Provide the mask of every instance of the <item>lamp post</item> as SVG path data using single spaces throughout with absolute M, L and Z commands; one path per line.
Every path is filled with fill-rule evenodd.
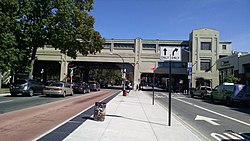
M 125 80 L 124 82 L 125 78 L 125 74 L 124 76 L 125 72 L 124 67 L 124 60 L 122 56 L 120 54 L 114 53 L 111 52 L 110 55 L 115 55 L 121 58 L 123 63 L 122 64 L 122 76 L 123 82 L 122 80 L 123 84 L 123 88 L 122 89 L 124 93 L 125 90 Z
M 185 51 L 188 53 L 188 62 L 187 66 L 188 76 L 188 95 L 190 95 L 190 91 L 192 86 L 192 65 L 193 67 L 191 60 L 191 52 L 187 50 L 183 49 Z

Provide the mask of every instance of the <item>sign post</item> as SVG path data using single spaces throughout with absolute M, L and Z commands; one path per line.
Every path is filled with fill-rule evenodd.
M 155 81 L 155 67 L 152 67 L 151 69 L 153 72 L 153 87 L 152 85 L 153 89 L 153 94 L 152 105 L 154 105 L 155 97 L 154 91 Z
M 169 61 L 169 82 L 168 86 L 169 90 L 169 117 L 168 115 L 169 119 L 168 122 L 169 124 L 167 125 L 171 126 L 171 100 L 172 84 L 172 71 L 171 73 L 172 62 L 170 61 L 181 61 L 181 48 L 179 47 L 161 47 L 161 54 L 160 59 L 166 61 L 166 60 Z
M 188 95 L 190 95 L 190 92 L 192 80 L 191 73 L 192 75 L 192 62 L 188 62 L 188 68 L 187 66 L 188 76 L 188 80 L 189 84 L 188 91 Z

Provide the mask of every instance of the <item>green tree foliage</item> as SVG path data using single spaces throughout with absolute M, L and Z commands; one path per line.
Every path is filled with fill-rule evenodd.
M 239 78 L 232 76 L 234 75 L 231 75 L 227 76 L 225 79 L 224 77 L 224 82 L 235 83 L 237 83 L 241 80 Z
M 18 59 L 18 57 L 21 57 L 18 49 L 16 49 L 17 44 L 16 41 L 15 36 L 13 32 L 16 28 L 16 24 L 15 21 L 17 14 L 18 5 L 17 1 L 13 0 L 2 0 L 0 3 L 0 71 L 6 71 L 10 69 L 12 64 L 15 64 Z
M 0 5 L 0 18 L 1 33 L 0 37 L 1 49 L 1 58 L 4 53 L 3 58 L 8 58 L 14 61 L 18 60 L 21 63 L 12 63 L 12 61 L 6 61 L 1 59 L 1 63 L 14 69 L 19 66 L 19 70 L 25 71 L 26 66 L 30 66 L 30 77 L 31 77 L 36 56 L 37 48 L 42 47 L 48 43 L 70 57 L 76 58 L 78 52 L 84 55 L 91 53 L 94 54 L 102 49 L 102 45 L 105 41 L 98 32 L 94 30 L 94 17 L 90 16 L 89 12 L 93 9 L 93 0 L 1 0 Z M 9 69 L 7 66 L 3 70 Z

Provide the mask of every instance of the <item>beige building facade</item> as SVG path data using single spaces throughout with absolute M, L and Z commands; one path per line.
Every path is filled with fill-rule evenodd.
M 152 83 L 153 72 L 151 68 L 157 68 L 157 82 L 162 83 L 162 78 L 169 78 L 169 62 L 160 60 L 160 53 L 161 47 L 180 47 L 182 51 L 181 56 L 181 60 L 178 62 L 172 62 L 172 72 L 176 88 L 176 90 L 179 84 L 184 85 L 182 89 L 187 89 L 187 87 L 197 87 L 200 85 L 208 85 L 213 87 L 219 84 L 219 72 L 216 68 L 216 61 L 220 58 L 231 55 L 231 42 L 220 41 L 220 34 L 218 30 L 206 28 L 200 28 L 202 29 L 193 30 L 189 36 L 189 40 L 147 40 L 139 38 L 133 39 L 107 39 L 101 52 L 93 55 L 82 56 L 80 53 L 76 59 L 72 59 L 60 53 L 60 51 L 50 47 L 40 48 L 37 53 L 37 57 L 38 61 L 57 62 L 59 66 L 60 76 L 60 80 L 62 80 L 69 75 L 69 64 L 76 62 L 89 62 L 89 65 L 96 62 L 103 63 L 114 63 L 121 68 L 123 67 L 128 71 L 125 73 L 129 73 L 133 75 L 133 82 L 135 85 L 139 83 L 143 80 L 147 85 Z M 192 63 L 192 72 L 188 73 L 187 68 L 188 61 Z
M 194 29 L 190 35 L 190 48 L 192 53 L 191 58 L 193 68 L 192 77 L 192 87 L 196 87 L 200 85 L 208 85 L 212 87 L 214 87 L 219 84 L 219 73 L 217 69 L 216 68 L 216 61 L 220 58 L 231 55 L 232 53 L 232 49 L 231 42 L 224 42 L 220 40 L 220 36 L 219 31 L 211 29 L 206 28 L 202 28 L 202 29 L 195 30 Z

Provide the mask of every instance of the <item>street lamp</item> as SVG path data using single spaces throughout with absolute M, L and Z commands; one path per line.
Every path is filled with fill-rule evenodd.
M 183 49 L 185 51 L 188 53 L 188 65 L 187 63 L 188 67 L 187 65 L 188 77 L 188 93 L 190 96 L 190 92 L 192 85 L 192 68 L 193 66 L 191 60 L 191 52 L 187 50 Z
M 123 57 L 119 54 L 111 52 L 110 51 L 110 55 L 115 55 L 121 58 L 123 63 L 122 64 L 122 72 L 123 86 L 123 93 L 125 90 L 125 80 L 124 82 L 125 78 L 125 74 L 124 65 L 124 61 Z

